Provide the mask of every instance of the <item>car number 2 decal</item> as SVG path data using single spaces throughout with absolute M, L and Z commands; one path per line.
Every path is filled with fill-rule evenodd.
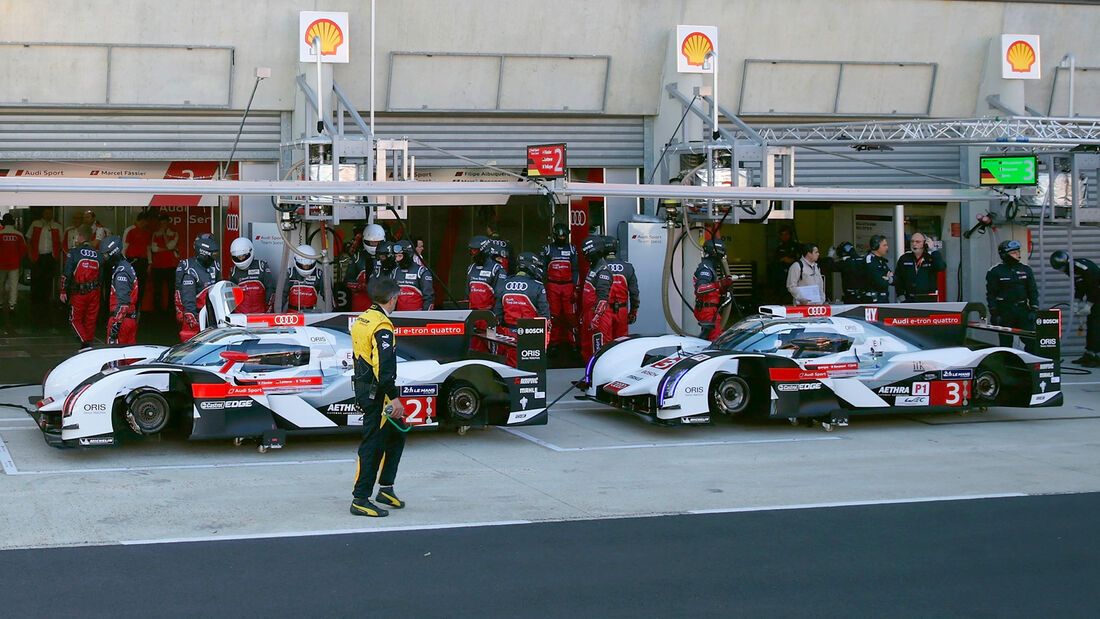
M 399 398 L 405 408 L 406 415 L 404 421 L 406 425 L 424 425 L 434 422 L 436 403 L 436 397 L 409 397 Z

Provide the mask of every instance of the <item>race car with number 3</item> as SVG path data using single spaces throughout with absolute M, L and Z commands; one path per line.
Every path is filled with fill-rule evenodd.
M 149 436 L 176 429 L 192 439 L 259 439 L 261 451 L 282 446 L 288 433 L 360 432 L 364 417 L 355 402 L 352 383 L 352 346 L 349 330 L 355 314 L 297 314 L 233 315 L 226 320 L 236 324 L 206 329 L 193 338 L 172 347 L 138 346 L 95 349 L 78 354 L 55 367 L 44 380 L 42 400 L 38 402 L 36 417 L 48 443 L 58 447 L 113 446 L 122 434 Z M 492 319 L 491 312 L 435 311 L 431 312 L 396 312 L 392 315 L 398 342 L 398 389 L 407 414 L 405 423 L 415 428 L 454 427 L 464 434 L 466 428 L 493 425 L 534 425 L 547 423 L 545 373 L 518 370 L 494 361 L 467 358 L 468 343 L 475 321 Z
M 850 415 L 958 411 L 995 406 L 1033 407 L 1062 405 L 1060 365 L 1060 315 L 1055 311 L 1038 312 L 1035 331 L 1016 333 L 1035 341 L 1039 355 L 1007 347 L 970 348 L 964 344 L 968 328 L 1002 331 L 1007 329 L 965 320 L 972 312 L 986 313 L 980 304 L 938 303 L 816 306 L 762 306 L 761 313 L 738 322 L 714 341 L 670 335 L 652 337 L 626 336 L 605 347 L 591 359 L 578 385 L 584 392 L 583 397 L 635 413 L 652 422 L 665 425 L 706 424 L 716 418 L 750 416 L 820 421 L 825 429 L 847 424 Z

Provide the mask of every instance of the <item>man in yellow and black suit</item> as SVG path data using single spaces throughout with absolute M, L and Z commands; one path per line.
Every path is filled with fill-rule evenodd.
M 397 396 L 398 390 L 396 386 L 397 362 L 394 330 L 388 314 L 394 310 L 400 291 L 398 284 L 391 278 L 381 278 L 371 282 L 370 296 L 373 302 L 372 306 L 358 317 L 351 328 L 354 362 L 354 374 L 353 383 L 356 400 L 363 413 L 363 438 L 358 450 L 357 472 L 350 511 L 354 515 L 377 517 L 387 516 L 389 511 L 370 501 L 377 478 L 380 487 L 374 501 L 392 508 L 402 509 L 406 504 L 395 495 L 393 486 L 405 441 L 404 433 L 398 428 L 404 416 L 404 408 Z

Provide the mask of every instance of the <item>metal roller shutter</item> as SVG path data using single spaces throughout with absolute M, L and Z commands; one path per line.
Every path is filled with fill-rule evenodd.
M 61 161 L 101 159 L 145 161 L 180 160 L 224 160 L 228 158 L 241 121 L 242 112 L 229 110 L 192 112 L 168 111 L 81 111 L 34 110 L 22 109 L 0 110 L 0 160 L 54 160 Z M 252 112 L 246 121 L 234 159 L 238 161 L 275 161 L 279 160 L 280 130 L 280 112 Z
M 1065 226 L 1045 226 L 1044 231 L 1044 255 L 1039 254 L 1039 226 L 1030 226 L 1029 231 L 1031 235 L 1033 251 L 1027 261 L 1035 272 L 1040 291 L 1040 301 L 1043 306 L 1061 305 L 1065 313 L 1069 303 L 1070 285 L 1069 278 L 1063 273 L 1052 268 L 1049 263 L 1049 255 L 1055 251 L 1069 247 L 1070 228 Z M 1075 257 L 1088 259 L 1100 264 L 1100 227 L 1078 227 L 1072 229 L 1072 240 Z M 1063 333 L 1062 345 L 1064 356 L 1075 358 L 1084 350 L 1085 340 L 1083 334 L 1078 336 L 1078 329 L 1084 326 L 1083 321 L 1075 318 L 1071 330 Z
M 945 145 L 905 145 L 886 151 L 857 151 L 847 146 L 803 147 L 795 147 L 795 181 L 798 186 L 863 187 L 871 188 L 888 187 L 946 188 L 958 188 L 958 183 L 929 177 L 933 176 L 956 180 L 960 178 L 961 149 L 957 146 Z M 888 165 L 893 167 L 882 167 L 873 163 Z
M 567 143 L 567 165 L 574 168 L 589 167 L 634 168 L 643 166 L 644 138 L 642 117 L 493 117 L 384 115 L 376 116 L 375 131 L 378 136 L 392 138 L 408 137 L 480 162 L 491 162 L 495 166 L 512 169 L 523 169 L 526 164 L 526 146 L 536 144 Z M 472 164 L 418 144 L 410 144 L 410 151 L 416 158 L 417 167 L 466 168 Z M 347 133 L 358 132 L 348 118 L 345 123 Z

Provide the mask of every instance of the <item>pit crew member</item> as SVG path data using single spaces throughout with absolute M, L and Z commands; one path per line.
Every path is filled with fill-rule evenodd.
M 136 304 L 140 296 L 140 281 L 134 268 L 123 256 L 122 239 L 114 235 L 106 237 L 99 246 L 105 269 L 110 273 L 109 316 L 107 324 L 107 344 L 132 345 L 136 343 L 137 321 L 139 308 Z
M 595 281 L 596 301 L 591 326 L 592 330 L 601 332 L 604 345 L 614 339 L 628 334 L 628 325 L 635 322 L 640 304 L 638 285 L 634 269 L 630 263 L 617 258 L 618 240 L 612 237 L 604 237 L 607 244 L 606 256 L 603 261 Z
M 400 240 L 393 243 L 392 248 L 396 267 L 393 271 L 393 278 L 398 284 L 400 288 L 399 298 L 396 307 L 397 311 L 417 311 L 434 309 L 434 285 L 431 272 L 425 267 L 415 263 L 415 251 L 411 242 L 407 240 Z
M 270 312 L 274 309 L 273 305 L 276 283 L 272 270 L 266 262 L 255 258 L 253 242 L 245 237 L 239 237 L 231 242 L 230 255 L 233 264 L 228 279 L 239 286 L 245 295 L 237 308 L 237 312 L 248 314 Z
M 910 238 L 910 251 L 903 254 L 896 263 L 894 284 L 898 302 L 938 302 L 938 275 L 947 268 L 941 254 L 932 250 L 928 245 L 926 237 L 921 232 L 914 232 Z
M 494 310 L 496 303 L 495 290 L 500 281 L 507 279 L 505 270 L 495 257 L 499 255 L 499 247 L 489 238 L 482 236 L 475 236 L 470 240 L 471 264 L 467 270 L 468 305 L 470 310 Z M 490 348 L 487 342 L 475 336 L 471 338 L 470 346 L 473 351 L 489 352 Z M 474 326 L 478 329 L 485 329 L 487 326 L 484 321 L 477 321 Z
M 374 500 L 389 507 L 401 509 L 406 503 L 397 497 L 393 488 L 405 441 L 404 433 L 396 426 L 404 416 L 404 408 L 398 397 L 398 390 L 395 384 L 397 372 L 396 342 L 393 325 L 388 316 L 395 309 L 400 287 L 390 278 L 379 278 L 372 283 L 371 296 L 375 303 L 357 318 L 351 328 L 353 352 L 353 384 L 356 401 L 363 413 L 363 437 L 358 449 L 357 472 L 354 485 L 350 513 L 357 516 L 383 517 L 389 512 L 371 501 L 376 478 L 380 487 Z
M 575 319 L 577 312 L 577 286 L 579 274 L 579 259 L 577 250 L 570 242 L 568 225 L 561 223 L 553 225 L 551 242 L 542 248 L 541 257 L 546 271 L 545 286 L 551 315 L 554 319 L 550 334 L 550 346 L 565 346 L 571 349 L 576 348 Z
M 885 257 L 889 249 L 887 239 L 881 235 L 873 235 L 869 242 L 869 252 L 864 259 L 864 291 L 863 301 L 869 303 L 889 303 L 889 288 L 893 281 L 894 275 L 889 263 Z
M 589 267 L 580 294 L 580 313 L 581 321 L 580 325 L 581 353 L 585 363 L 603 346 L 603 330 L 592 330 L 593 316 L 597 304 L 596 289 L 596 281 L 607 246 L 606 237 L 598 235 L 591 235 L 584 240 L 581 246 L 581 250 Z
M 1074 290 L 1076 298 L 1087 302 L 1086 337 L 1085 353 L 1074 362 L 1086 367 L 1100 367 L 1100 307 L 1096 306 L 1100 303 L 1100 266 L 1090 260 L 1076 257 L 1073 261 Z M 1052 267 L 1069 275 L 1069 256 L 1067 252 L 1059 250 L 1052 253 L 1050 260 Z
M 541 282 L 542 276 L 542 263 L 539 257 L 530 252 L 523 252 L 516 259 L 516 274 L 506 279 L 499 280 L 495 290 L 496 300 L 495 311 L 498 323 L 497 332 L 515 338 L 518 319 L 541 317 L 550 321 L 550 310 L 545 287 Z M 515 346 L 504 346 L 506 364 L 516 368 L 517 359 Z
M 726 245 L 722 239 L 714 238 L 706 241 L 703 246 L 703 257 L 694 273 L 694 287 L 695 295 L 694 316 L 699 323 L 701 331 L 700 338 L 714 340 L 721 334 L 722 328 L 717 323 L 718 309 L 732 282 L 728 275 L 723 275 L 721 261 L 726 255 Z
M 377 248 L 379 244 L 385 241 L 385 233 L 383 228 L 376 224 L 368 224 L 362 232 L 357 234 L 352 246 L 350 262 L 345 273 L 345 283 L 351 293 L 351 310 L 361 312 L 371 307 L 371 300 L 369 294 L 369 285 L 371 277 L 378 269 L 376 257 Z
M 304 312 L 309 313 L 321 311 L 324 299 L 324 292 L 322 271 L 318 268 L 317 262 L 320 257 L 317 252 L 312 246 L 303 244 L 298 247 L 294 259 L 295 265 L 289 270 L 287 286 L 283 296 L 282 303 L 288 312 Z
M 84 350 L 91 347 L 95 336 L 96 322 L 100 305 L 100 277 L 102 266 L 102 258 L 97 250 L 92 247 L 89 239 L 93 233 L 88 225 L 82 225 L 78 230 L 76 238 L 77 244 L 69 252 L 62 270 L 60 289 L 60 302 L 70 304 L 70 322 Z
M 843 303 L 850 304 L 860 303 L 864 300 L 862 292 L 865 288 L 863 281 L 864 268 L 862 259 L 851 242 L 845 241 L 836 247 L 836 267 L 841 276 L 842 298 Z
M 179 334 L 182 342 L 188 340 L 201 330 L 198 320 L 199 310 L 204 307 L 206 300 L 205 294 L 208 288 L 219 279 L 220 268 L 217 262 L 219 246 L 213 236 L 207 233 L 196 237 L 193 244 L 195 256 L 181 261 L 177 267 L 175 280 L 176 284 L 175 301 L 177 320 L 181 325 Z
M 1031 267 L 1020 262 L 1021 244 L 1015 240 L 1007 240 L 998 244 L 998 252 L 1002 262 L 990 268 L 986 276 L 987 294 L 986 298 L 992 324 L 1029 330 L 1034 328 L 1035 312 L 1038 308 L 1038 295 L 1035 277 Z M 1000 345 L 1008 347 L 1012 345 L 1013 338 L 1012 334 L 999 334 Z M 1031 342 L 1025 340 L 1025 347 L 1029 352 L 1034 348 Z

